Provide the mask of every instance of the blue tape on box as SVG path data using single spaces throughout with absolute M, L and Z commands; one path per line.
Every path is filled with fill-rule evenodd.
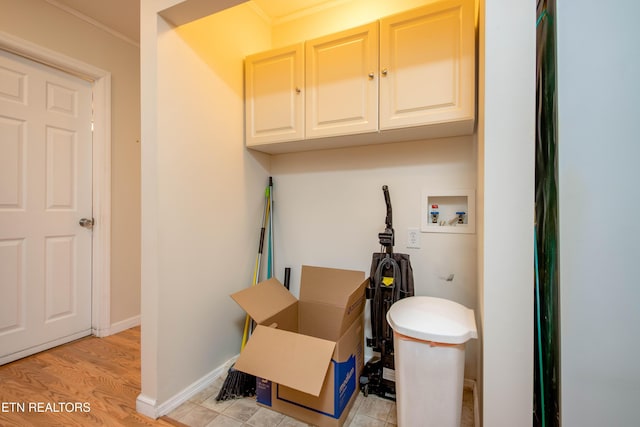
M 272 382 L 268 380 L 261 378 L 257 378 L 256 390 L 256 394 L 257 402 L 269 407 L 272 406 Z
M 335 383 L 334 398 L 335 418 L 339 418 L 349 401 L 356 388 L 355 364 L 356 360 L 355 355 L 351 355 L 345 362 L 340 363 L 332 361 L 334 364 L 336 382 Z

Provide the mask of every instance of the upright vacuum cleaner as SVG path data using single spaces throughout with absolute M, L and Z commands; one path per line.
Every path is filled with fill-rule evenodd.
M 386 319 L 386 314 L 392 304 L 402 298 L 414 295 L 413 273 L 408 254 L 393 253 L 393 249 L 395 237 L 392 222 L 392 210 L 388 186 L 384 185 L 382 188 L 386 205 L 385 231 L 378 234 L 381 247 L 381 252 L 373 254 L 369 284 L 366 290 L 366 298 L 370 301 L 371 329 L 372 336 L 366 339 L 368 347 L 372 347 L 374 352 L 378 353 L 366 364 L 360 379 L 360 388 L 365 396 L 372 393 L 384 398 L 395 401 L 396 392 L 395 383 L 395 373 L 393 339 L 393 332 Z

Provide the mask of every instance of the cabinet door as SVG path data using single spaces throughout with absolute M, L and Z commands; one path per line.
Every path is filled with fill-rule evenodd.
M 412 126 L 460 122 L 467 125 L 471 123 L 470 128 L 472 132 L 475 115 L 475 53 L 474 0 L 446 0 L 380 20 L 380 126 L 382 130 Z
M 248 56 L 245 60 L 245 137 L 247 146 L 304 139 L 304 95 L 303 91 L 304 85 L 303 56 L 305 46 L 301 43 L 296 45 Z
M 307 42 L 305 55 L 307 92 L 305 100 L 306 124 L 306 138 L 351 134 L 377 130 L 378 122 L 377 72 L 378 64 L 378 23 L 373 23 Z

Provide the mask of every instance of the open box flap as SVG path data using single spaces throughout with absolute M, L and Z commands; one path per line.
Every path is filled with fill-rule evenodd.
M 330 341 L 259 325 L 258 325 L 234 365 L 235 369 L 258 377 L 267 379 L 282 385 L 316 396 L 320 394 L 327 371 L 330 365 L 335 346 L 335 342 Z
M 271 278 L 256 285 L 230 295 L 247 313 L 256 323 L 260 324 L 280 312 L 292 305 L 297 303 L 297 299 L 275 278 Z
M 358 290 L 365 277 L 365 273 L 361 271 L 338 269 L 332 269 L 309 266 L 302 266 L 301 278 L 300 301 L 323 303 L 343 308 L 347 305 L 351 295 Z

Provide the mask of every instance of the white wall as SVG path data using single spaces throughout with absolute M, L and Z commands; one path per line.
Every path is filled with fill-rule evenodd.
M 478 131 L 479 147 L 480 218 L 478 239 L 479 287 L 479 306 L 482 322 L 482 411 L 483 425 L 487 427 L 506 427 L 531 425 L 533 394 L 533 262 L 535 75 L 535 1 L 485 0 L 480 9 L 479 127 Z
M 561 422 L 566 427 L 625 426 L 638 425 L 637 407 L 640 400 L 640 342 L 638 328 L 640 324 L 639 247 L 640 227 L 636 219 L 640 206 L 638 162 L 640 151 L 637 127 L 640 99 L 640 53 L 637 42 L 640 38 L 640 30 L 637 24 L 640 8 L 636 1 L 620 1 L 605 7 L 593 0 L 558 2 L 558 131 L 559 165 L 561 349 Z
M 475 301 L 475 235 L 423 234 L 421 250 L 406 250 L 406 228 L 420 226 L 420 199 L 423 188 L 475 188 L 475 142 L 473 136 L 432 141 L 276 156 L 272 158 L 243 149 L 242 58 L 248 53 L 267 49 L 272 46 L 270 28 L 241 6 L 174 29 L 155 15 L 160 5 L 142 1 L 143 140 L 143 388 L 139 403 L 160 409 L 166 401 L 238 352 L 243 315 L 227 295 L 249 284 L 255 255 L 265 180 L 270 173 L 275 180 L 276 274 L 282 279 L 284 266 L 292 266 L 293 292 L 297 292 L 301 264 L 309 264 L 369 270 L 372 252 L 379 250 L 377 235 L 384 227 L 385 208 L 381 185 L 389 184 L 394 208 L 394 226 L 398 232 L 397 249 L 412 253 L 417 293 L 449 297 L 473 308 Z M 476 377 L 474 347 L 471 343 L 468 371 L 468 377 Z M 451 283 L 443 278 L 455 274 Z
M 241 58 L 230 52 L 222 69 L 193 45 L 198 43 L 174 31 L 154 16 L 161 6 L 151 0 L 143 0 L 143 213 L 143 323 L 149 327 L 143 328 L 143 399 L 156 406 L 230 354 L 239 340 L 230 335 L 207 339 L 212 327 L 239 331 L 242 317 L 237 308 L 229 308 L 227 293 L 243 285 L 219 279 L 212 291 L 211 281 L 218 278 L 210 264 L 220 257 L 217 230 L 239 250 L 237 270 L 249 275 L 253 235 L 241 231 L 254 226 L 259 215 L 263 179 L 271 172 L 275 179 L 277 275 L 287 266 L 293 267 L 294 293 L 300 273 L 294 270 L 304 263 L 368 270 L 371 252 L 378 249 L 377 234 L 384 225 L 384 206 L 380 186 L 387 183 L 391 189 L 398 249 L 405 249 L 406 228 L 418 226 L 420 190 L 429 186 L 474 187 L 478 175 L 482 184 L 478 189 L 486 213 L 481 217 L 477 244 L 475 235 L 422 235 L 423 249 L 412 250 L 418 294 L 434 294 L 454 299 L 473 307 L 479 291 L 477 310 L 485 336 L 483 406 L 486 426 L 529 425 L 532 414 L 533 320 L 533 140 L 535 52 L 535 4 L 497 0 L 481 1 L 486 29 L 481 29 L 480 110 L 479 157 L 472 137 L 274 156 L 270 162 L 241 149 L 241 82 L 230 83 L 222 75 L 230 64 L 240 77 Z M 220 176 L 237 191 L 234 197 L 215 185 Z M 227 211 L 220 215 L 213 191 L 220 191 Z M 474 281 L 476 243 L 479 251 L 479 286 Z M 441 277 L 454 272 L 454 283 L 442 283 Z M 193 104 L 207 111 L 219 111 L 220 115 L 202 115 Z M 209 145 L 212 141 L 225 141 L 233 146 Z M 208 208 L 211 216 L 208 222 L 203 214 Z M 253 46 L 246 49 L 263 50 L 266 46 Z M 213 45 L 220 39 L 204 38 Z
M 377 234 L 384 230 L 386 209 L 381 188 L 384 183 L 390 187 L 393 210 L 393 223 L 396 234 L 395 252 L 409 253 L 414 271 L 415 294 L 448 298 L 475 309 L 477 284 L 476 269 L 476 235 L 470 234 L 421 233 L 421 249 L 406 248 L 408 228 L 420 228 L 422 190 L 441 191 L 476 188 L 476 144 L 473 136 L 452 138 L 272 156 L 272 165 L 277 201 L 275 213 L 277 233 L 276 275 L 282 275 L 285 266 L 292 267 L 292 290 L 297 293 L 301 264 L 357 269 L 370 273 L 372 252 L 381 251 Z M 433 0 L 406 0 L 390 2 L 381 0 L 356 0 L 348 2 L 339 2 L 316 13 L 272 25 L 273 47 L 287 45 L 361 25 L 395 13 L 428 4 Z M 467 345 L 466 378 L 476 379 L 476 340 Z M 366 332 L 371 326 L 367 316 L 365 320 Z M 444 280 L 452 273 L 455 278 L 451 281 Z
M 137 318 L 140 313 L 140 146 L 140 97 L 139 48 L 60 9 L 42 0 L 0 0 L 0 30 L 7 33 L 107 71 L 111 73 L 112 104 L 111 119 L 112 154 L 111 269 L 111 307 L 110 320 L 112 324 Z
M 228 295 L 250 285 L 260 225 L 264 188 L 267 183 L 269 160 L 267 156 L 246 152 L 243 142 L 242 60 L 247 50 L 259 48 L 254 45 L 270 39 L 266 26 L 255 19 L 246 29 L 234 24 L 248 13 L 246 7 L 235 8 L 175 29 L 155 14 L 170 3 L 145 0 L 141 4 L 142 26 L 143 122 L 142 183 L 143 194 L 142 337 L 142 392 L 138 399 L 138 410 L 150 416 L 162 415 L 168 401 L 208 375 L 239 352 L 244 314 Z
M 396 0 L 392 1 L 382 0 L 351 0 L 345 1 L 328 2 L 328 7 L 319 8 L 312 15 L 295 16 L 273 22 L 273 47 L 285 46 L 289 44 L 323 36 L 343 30 L 376 21 L 381 17 L 418 7 L 437 1 L 438 0 Z
M 361 270 L 369 274 L 372 253 L 380 251 L 378 233 L 384 230 L 386 209 L 381 187 L 385 184 L 389 186 L 393 212 L 393 224 L 396 234 L 395 252 L 410 254 L 413 269 L 416 295 L 428 295 L 450 299 L 475 309 L 476 295 L 476 237 L 472 234 L 421 233 L 421 249 L 407 249 L 407 228 L 420 228 L 421 196 L 423 189 L 462 189 L 475 187 L 476 148 L 473 137 L 458 137 L 445 139 L 280 155 L 272 158 L 272 173 L 274 177 L 276 245 L 276 275 L 281 278 L 285 267 L 292 267 L 292 291 L 296 296 L 299 288 L 300 266 L 304 264 Z M 472 340 L 467 347 L 468 353 L 465 377 L 476 379 L 476 343 Z M 444 280 L 451 274 L 455 275 L 452 281 Z M 369 321 L 367 316 L 365 328 L 369 329 Z

